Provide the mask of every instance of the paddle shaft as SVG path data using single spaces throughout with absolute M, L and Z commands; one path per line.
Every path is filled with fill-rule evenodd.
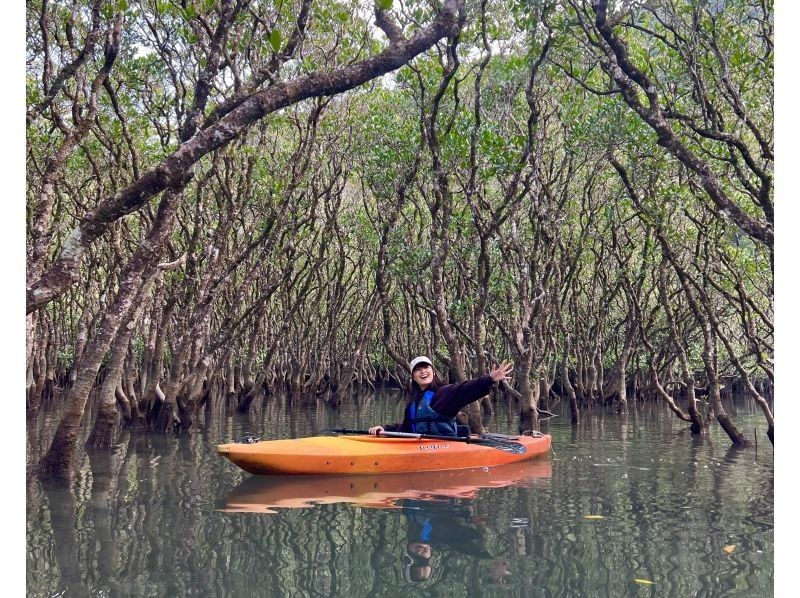
M 460 442 L 482 445 L 510 452 L 525 451 L 523 445 L 517 442 L 506 440 L 500 440 L 491 438 L 451 436 L 415 433 L 383 431 L 377 437 L 398 438 L 424 439 L 431 440 L 440 440 Z M 369 430 L 335 429 L 328 431 L 340 434 L 346 434 L 369 435 Z
M 378 434 L 379 437 L 424 439 L 441 440 L 449 440 L 468 443 L 482 440 L 476 436 L 476 438 L 457 436 L 438 435 L 417 433 L 383 431 Z M 345 434 L 370 435 L 369 431 L 365 430 L 339 429 L 334 429 L 329 431 L 347 435 Z

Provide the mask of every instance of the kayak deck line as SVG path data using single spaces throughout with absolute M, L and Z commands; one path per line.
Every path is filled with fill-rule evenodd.
M 476 436 L 469 442 L 454 439 L 392 438 L 369 436 L 348 435 L 344 436 L 325 436 L 217 445 L 217 452 L 242 469 L 256 475 L 378 474 L 490 467 L 524 460 L 547 454 L 552 443 L 549 434 L 538 437 L 522 436 L 516 441 L 494 441 Z M 513 445 L 515 450 L 508 450 Z

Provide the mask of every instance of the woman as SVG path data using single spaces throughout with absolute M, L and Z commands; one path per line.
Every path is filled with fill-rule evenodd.
M 455 416 L 464 406 L 486 395 L 493 384 L 510 378 L 509 374 L 513 367 L 510 363 L 504 363 L 492 369 L 488 375 L 457 384 L 444 385 L 434 370 L 431 362 L 426 356 L 420 356 L 413 359 L 409 365 L 412 377 L 411 390 L 411 400 L 405 410 L 403 423 L 382 425 L 369 428 L 369 434 L 377 435 L 385 431 L 395 431 L 453 436 L 459 435 Z

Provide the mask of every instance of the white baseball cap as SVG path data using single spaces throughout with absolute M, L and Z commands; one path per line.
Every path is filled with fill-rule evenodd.
M 425 356 L 418 356 L 412 360 L 409 364 L 410 372 L 411 370 L 412 374 L 416 366 L 420 364 L 425 364 L 433 366 L 431 360 Z

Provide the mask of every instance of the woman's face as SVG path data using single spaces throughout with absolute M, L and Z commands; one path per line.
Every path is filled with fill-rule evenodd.
M 432 549 L 430 544 L 423 542 L 409 542 L 407 545 L 407 552 L 411 557 L 428 560 L 432 555 Z
M 413 371 L 412 378 L 419 386 L 424 391 L 433 381 L 433 367 L 427 364 L 419 364 Z

